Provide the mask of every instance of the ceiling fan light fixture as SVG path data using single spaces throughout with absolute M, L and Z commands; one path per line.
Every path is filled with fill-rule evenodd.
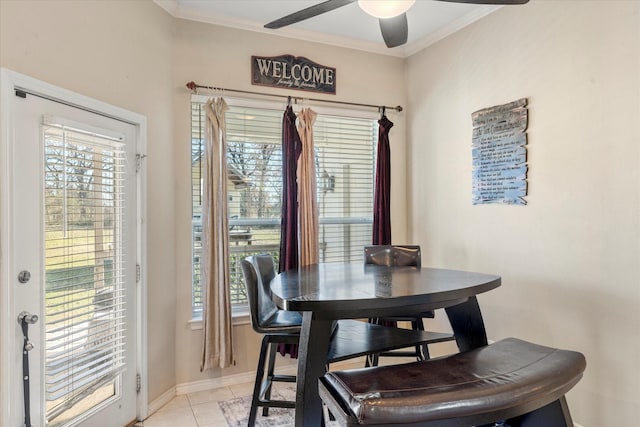
M 415 3 L 415 0 L 390 0 L 386 1 L 382 0 L 358 0 L 359 7 L 368 14 L 379 19 L 385 19 L 395 17 L 404 13 Z

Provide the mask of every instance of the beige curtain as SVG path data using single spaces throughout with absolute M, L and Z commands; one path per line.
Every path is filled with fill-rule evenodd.
M 298 194 L 299 216 L 299 230 L 300 266 L 319 263 L 318 232 L 318 215 L 316 183 L 315 157 L 313 139 L 313 128 L 317 115 L 312 109 L 305 108 L 298 115 L 298 131 L 302 144 L 302 150 L 298 162 Z
M 224 368 L 233 364 L 232 343 L 232 321 L 228 256 L 227 180 L 225 111 L 229 108 L 221 97 L 215 100 L 211 99 L 205 104 L 206 124 L 206 139 L 203 157 L 204 164 L 203 173 L 202 255 L 201 262 L 201 281 L 203 292 L 203 313 L 204 333 L 201 371 L 216 367 Z

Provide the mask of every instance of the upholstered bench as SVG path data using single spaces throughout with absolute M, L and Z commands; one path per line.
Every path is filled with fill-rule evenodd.
M 564 395 L 580 380 L 587 364 L 581 353 L 542 346 L 513 338 L 508 338 L 484 347 L 443 358 L 397 365 L 329 372 L 319 381 L 320 396 L 341 426 L 367 425 L 384 426 L 462 427 L 492 425 L 495 421 L 506 420 L 511 427 L 574 427 Z

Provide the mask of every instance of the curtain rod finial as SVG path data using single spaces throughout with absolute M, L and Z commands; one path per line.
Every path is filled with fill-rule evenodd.
M 401 112 L 403 111 L 403 107 L 399 105 L 395 107 L 395 109 L 397 112 Z
M 186 87 L 194 92 L 196 92 L 196 90 L 197 86 L 196 86 L 195 82 L 191 81 L 186 84 Z

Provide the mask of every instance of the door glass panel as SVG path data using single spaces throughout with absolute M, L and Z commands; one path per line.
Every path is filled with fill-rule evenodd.
M 44 203 L 45 209 L 43 218 L 45 282 L 45 402 L 47 426 L 65 425 L 109 403 L 120 395 L 120 375 L 125 365 L 125 318 L 124 271 L 125 225 L 124 220 L 125 158 L 123 138 L 46 122 L 43 126 Z

